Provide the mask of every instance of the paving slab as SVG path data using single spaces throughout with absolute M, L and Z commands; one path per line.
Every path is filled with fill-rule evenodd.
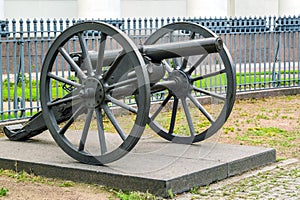
M 126 190 L 147 192 L 166 197 L 169 191 L 176 193 L 187 191 L 194 187 L 205 185 L 215 182 L 276 161 L 276 149 L 269 148 L 226 144 L 222 144 L 215 142 L 203 142 L 191 145 L 170 143 L 159 138 L 154 138 L 146 140 L 141 140 L 133 150 L 121 159 L 112 163 L 102 166 L 94 166 L 80 163 L 65 154 L 55 143 L 47 131 L 31 140 L 23 142 L 18 142 L 10 141 L 6 138 L 0 138 L 0 168 L 6 169 L 21 170 L 43 176 L 103 185 Z

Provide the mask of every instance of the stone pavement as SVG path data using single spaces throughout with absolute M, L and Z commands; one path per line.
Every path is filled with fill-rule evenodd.
M 296 159 L 291 159 L 277 163 L 276 163 L 271 166 L 264 167 L 264 168 L 246 173 L 240 176 L 233 177 L 224 181 L 219 182 L 211 185 L 207 187 L 202 187 L 198 190 L 195 189 L 192 193 L 188 194 L 183 194 L 173 198 L 177 200 L 198 199 L 266 199 L 274 199 L 284 200 L 282 199 L 296 200 L 300 199 L 300 161 Z

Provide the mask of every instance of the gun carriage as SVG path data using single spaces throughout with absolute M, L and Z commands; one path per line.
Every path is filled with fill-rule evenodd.
M 100 22 L 89 21 L 73 25 L 60 34 L 51 45 L 43 62 L 40 80 L 40 98 L 42 110 L 31 118 L 27 123 L 5 127 L 4 132 L 10 140 L 26 140 L 43 132 L 48 129 L 55 141 L 63 151 L 80 162 L 97 165 L 101 165 L 112 162 L 126 155 L 137 143 L 142 136 L 146 126 L 164 139 L 172 142 L 189 144 L 201 141 L 215 134 L 223 125 L 231 112 L 235 98 L 235 81 L 234 68 L 231 57 L 222 39 L 206 28 L 195 23 L 183 22 L 172 23 L 162 27 L 149 36 L 140 46 L 136 46 L 129 36 L 112 25 Z M 214 113 L 214 107 L 209 109 L 198 100 L 198 95 L 206 96 L 215 101 L 219 111 Z M 183 130 L 179 127 L 178 118 L 184 119 L 188 128 Z M 163 121 L 159 120 L 159 115 L 166 115 L 165 109 L 169 109 L 168 120 Z M 151 104 L 153 98 L 161 100 Z M 206 122 L 205 126 L 200 126 L 201 120 Z M 61 90 L 53 90 L 54 86 Z M 200 116 L 199 120 L 194 118 Z

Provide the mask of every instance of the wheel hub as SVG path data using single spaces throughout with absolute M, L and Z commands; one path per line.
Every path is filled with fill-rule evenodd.
M 89 77 L 83 84 L 83 87 L 79 93 L 79 94 L 84 101 L 83 101 L 86 106 L 89 107 L 93 108 L 97 107 L 103 102 L 105 95 L 103 84 L 102 85 L 101 81 L 93 77 Z
M 184 97 L 186 97 L 190 92 L 192 88 L 188 77 L 185 73 L 179 70 L 175 70 L 170 74 L 168 79 L 174 81 L 175 83 L 176 84 L 172 85 L 168 88 L 175 96 L 179 98 Z

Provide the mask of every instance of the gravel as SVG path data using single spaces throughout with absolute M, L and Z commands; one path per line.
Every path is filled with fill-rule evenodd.
M 193 189 L 191 193 L 187 194 L 183 194 L 173 198 L 177 200 L 198 199 L 267 199 L 269 200 L 274 199 L 278 200 L 283 199 L 295 200 L 300 199 L 300 164 L 299 160 L 295 159 L 290 159 L 280 162 L 276 163 L 271 166 L 269 166 L 234 177 L 228 179 L 224 181 L 219 182 L 206 187 L 202 187 L 195 189 Z

